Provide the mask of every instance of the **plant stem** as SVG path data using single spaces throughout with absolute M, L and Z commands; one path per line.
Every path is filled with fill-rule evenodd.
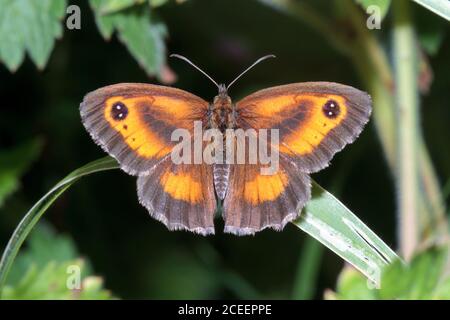
M 392 70 L 385 52 L 372 32 L 367 27 L 363 15 L 360 14 L 360 9 L 351 1 L 346 0 L 338 3 L 347 14 L 351 23 L 356 36 L 349 40 L 353 49 L 350 56 L 359 74 L 372 96 L 374 105 L 373 114 L 375 125 L 384 153 L 387 162 L 391 172 L 395 172 L 397 153 L 397 148 L 395 138 L 396 129 L 393 94 L 394 82 Z
M 418 167 L 419 115 L 416 58 L 415 54 L 416 46 L 410 9 L 408 0 L 395 0 L 393 4 L 394 23 L 393 28 L 393 55 L 396 71 L 395 75 L 397 88 L 397 97 L 396 106 L 398 130 L 398 157 L 397 161 L 398 171 L 397 181 L 398 197 L 398 207 L 400 220 L 399 229 L 399 246 L 404 258 L 409 261 L 418 245 L 419 237 L 418 216 L 419 180 Z
M 431 230 L 426 230 L 429 232 L 422 232 L 422 236 L 425 240 L 429 239 L 432 242 L 439 242 L 447 240 L 449 236 L 448 231 L 448 225 L 446 216 L 446 212 L 444 200 L 444 196 L 440 189 L 438 179 L 434 170 L 430 156 L 423 141 L 423 137 L 420 137 L 419 154 L 419 165 L 421 170 L 420 172 L 421 176 L 420 185 L 423 190 L 423 195 L 421 198 L 426 200 L 427 209 L 430 213 L 430 226 Z

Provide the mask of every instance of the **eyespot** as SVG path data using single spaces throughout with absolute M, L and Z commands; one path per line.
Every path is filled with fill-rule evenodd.
M 324 104 L 322 109 L 325 116 L 332 119 L 337 117 L 340 113 L 340 107 L 338 103 L 334 100 L 329 100 Z
M 123 103 L 119 102 L 115 103 L 114 103 L 111 109 L 111 116 L 114 120 L 119 121 L 123 120 L 127 117 L 128 113 L 128 108 Z

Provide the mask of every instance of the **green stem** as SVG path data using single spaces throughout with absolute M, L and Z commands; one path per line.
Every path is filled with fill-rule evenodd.
M 353 49 L 350 56 L 359 74 L 372 96 L 374 105 L 373 116 L 375 125 L 389 167 L 393 173 L 396 167 L 397 149 L 395 137 L 396 129 L 393 93 L 394 84 L 393 73 L 387 55 L 378 42 L 373 33 L 366 26 L 365 20 L 358 7 L 351 1 L 340 1 L 339 4 L 348 15 L 355 33 L 355 37 L 349 40 L 352 44 Z
M 397 160 L 398 172 L 397 180 L 398 200 L 398 207 L 400 220 L 399 229 L 399 244 L 401 252 L 407 261 L 411 258 L 419 243 L 418 206 L 418 199 L 420 195 L 418 165 L 419 110 L 417 81 L 416 58 L 415 54 L 416 46 L 410 9 L 408 0 L 395 0 L 393 4 L 394 21 L 393 30 L 393 56 L 396 69 L 397 99 L 396 103 L 397 121 L 398 127 L 397 136 L 399 156 Z
M 445 205 L 444 196 L 440 189 L 438 179 L 434 170 L 431 159 L 425 144 L 421 136 L 419 150 L 419 165 L 421 169 L 420 184 L 423 190 L 423 195 L 421 199 L 425 199 L 425 205 L 427 206 L 427 210 L 430 214 L 430 230 L 426 230 L 427 232 L 422 231 L 422 238 L 431 240 L 428 242 L 440 242 L 448 239 L 448 229 Z

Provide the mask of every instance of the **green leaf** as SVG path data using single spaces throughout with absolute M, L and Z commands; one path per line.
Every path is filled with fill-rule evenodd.
M 40 223 L 27 240 L 27 248 L 18 255 L 4 291 L 3 298 L 8 299 L 107 299 L 111 298 L 110 292 L 103 289 L 102 278 L 91 276 L 91 268 L 85 260 L 80 259 L 74 243 L 68 236 L 57 234 L 49 225 Z M 68 287 L 68 282 L 71 286 L 80 285 L 77 287 Z
M 111 14 L 105 15 L 101 13 L 102 7 L 111 0 L 90 0 L 95 13 L 97 25 L 102 35 L 106 39 L 110 39 L 115 30 L 117 31 L 119 40 L 123 43 L 142 68 L 146 71 L 149 76 L 160 75 L 165 64 L 166 54 L 164 39 L 168 33 L 164 24 L 157 21 L 154 15 L 151 15 L 148 7 L 143 5 Z
M 339 276 L 337 284 L 337 292 L 333 296 L 334 299 L 347 300 L 374 300 L 378 298 L 378 293 L 374 286 L 363 276 L 356 270 L 352 267 L 346 266 L 342 271 Z
M 85 262 L 81 259 L 62 262 L 49 261 L 44 267 L 39 268 L 35 265 L 31 265 L 21 281 L 15 286 L 6 285 L 2 299 L 15 300 L 26 299 L 28 300 L 33 299 L 52 300 L 56 299 L 60 300 L 77 299 L 112 299 L 111 293 L 103 288 L 103 282 L 101 278 L 92 276 L 83 275 L 83 271 L 85 267 Z M 70 275 L 69 271 L 75 268 L 81 270 L 80 284 L 78 288 L 70 289 L 67 285 L 68 278 Z
M 371 6 L 377 6 L 380 10 L 382 20 L 386 15 L 389 9 L 391 2 L 391 0 L 356 0 L 357 4 L 358 2 L 367 12 L 367 9 Z
M 382 269 L 389 264 L 400 258 L 372 231 L 368 227 L 337 199 L 331 194 L 313 182 L 312 191 L 312 199 L 308 202 L 299 219 L 294 222 L 295 225 L 312 236 L 352 265 L 375 283 L 379 283 Z
M 436 248 L 431 248 L 415 256 L 409 264 L 405 264 L 400 261 L 395 262 L 384 269 L 381 278 L 381 282 L 379 289 L 371 288 L 364 277 L 356 272 L 353 268 L 348 267 L 343 269 L 339 278 L 336 292 L 327 293 L 326 297 L 334 299 L 392 299 L 411 300 L 446 299 L 450 298 L 450 278 L 445 270 L 448 248 L 448 246 Z
M 382 276 L 382 285 L 380 291 L 380 297 L 383 299 L 428 299 L 432 298 L 433 294 L 437 287 L 445 271 L 444 269 L 447 256 L 447 247 L 432 248 L 414 257 L 410 264 L 406 265 L 398 262 L 390 266 Z
M 51 0 L 30 1 L 26 0 L 0 0 L 0 60 L 3 61 L 10 71 L 15 71 L 24 60 L 25 52 L 27 52 L 34 63 L 41 69 L 46 65 L 54 45 L 55 39 L 62 36 L 63 29 L 60 21 L 65 14 L 66 0 L 61 0 L 57 1 Z
M 315 183 L 313 183 L 312 198 L 299 219 L 293 223 L 315 238 L 358 269 L 375 282 L 380 281 L 377 277 L 379 270 L 394 261 L 399 259 L 393 251 L 385 244 L 367 227 L 341 203 L 334 197 Z M 117 162 L 108 156 L 99 160 L 90 163 L 81 168 L 76 170 L 57 184 L 28 211 L 13 233 L 0 261 L 0 293 L 12 264 L 24 240 L 43 214 L 58 197 L 76 181 L 82 177 L 95 172 L 119 168 Z
M 32 265 L 38 268 L 43 268 L 51 261 L 58 262 L 64 262 L 78 258 L 77 250 L 72 240 L 68 236 L 56 234 L 54 230 L 48 224 L 42 223 L 37 225 L 35 229 L 31 233 L 27 241 L 27 248 L 19 254 L 8 278 L 8 284 L 12 286 L 17 285 L 19 281 L 31 266 Z
M 101 2 L 99 9 L 100 14 L 104 15 L 114 13 L 131 7 L 137 5 L 144 3 L 146 0 L 106 0 L 102 1 Z
M 449 21 L 450 21 L 450 1 L 446 0 L 413 0 L 417 3 L 426 8 L 432 12 L 440 16 Z
M 450 300 L 450 277 L 447 277 L 447 278 L 440 282 L 433 293 L 430 298 L 432 299 L 439 300 Z
M 8 196 L 9 196 L 18 189 L 20 182 L 20 177 L 26 172 L 33 161 L 39 156 L 41 149 L 41 145 L 40 140 L 34 139 L 18 146 L 10 150 L 0 150 L 0 208 Z
M 167 3 L 169 1 L 167 0 L 148 0 L 149 3 L 151 7 L 158 7 L 163 5 Z M 180 2 L 179 0 L 178 2 Z

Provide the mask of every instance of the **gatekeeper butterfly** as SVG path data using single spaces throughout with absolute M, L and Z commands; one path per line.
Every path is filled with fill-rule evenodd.
M 214 233 L 213 217 L 219 200 L 223 202 L 224 231 L 238 235 L 252 234 L 266 228 L 282 230 L 286 224 L 296 218 L 311 196 L 311 186 L 309 174 L 319 171 L 328 165 L 334 154 L 356 139 L 369 119 L 371 111 L 371 97 L 366 93 L 346 85 L 328 82 L 312 82 L 288 84 L 261 90 L 233 103 L 228 94 L 228 88 L 241 76 L 260 61 L 274 56 L 270 55 L 259 59 L 227 86 L 218 84 L 202 70 L 183 56 L 171 55 L 188 62 L 210 79 L 220 89 L 212 104 L 188 92 L 171 87 L 137 83 L 121 83 L 100 88 L 86 95 L 80 106 L 82 122 L 96 143 L 117 160 L 124 171 L 137 177 L 137 190 L 140 203 L 150 212 L 151 216 L 162 222 L 171 230 L 183 229 L 205 235 Z M 278 129 L 279 143 L 275 148 L 279 156 L 279 167 L 276 173 L 267 176 L 261 173 L 262 163 L 212 163 L 174 164 L 171 154 L 177 143 L 171 137 L 174 130 L 181 128 L 193 133 L 195 121 L 199 121 L 204 129 L 215 128 L 221 131 L 240 129 Z

